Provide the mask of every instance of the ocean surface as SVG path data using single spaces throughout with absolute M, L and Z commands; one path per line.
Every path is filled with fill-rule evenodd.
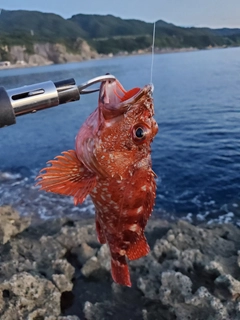
M 155 117 L 159 125 L 159 132 L 152 146 L 153 168 L 157 175 L 157 196 L 154 214 L 169 219 L 182 218 L 196 222 L 206 221 L 233 222 L 240 226 L 240 48 L 232 48 L 181 53 L 155 55 L 153 75 L 155 110 Z M 74 148 L 75 137 L 81 125 L 87 117 L 97 106 L 98 94 L 83 95 L 79 101 L 18 118 L 16 125 L 0 129 L 0 205 L 11 204 L 24 215 L 31 215 L 46 219 L 53 216 L 84 214 L 94 214 L 94 207 L 89 197 L 82 206 L 74 207 L 72 198 L 40 192 L 34 185 L 34 178 L 46 162 L 65 150 Z M 147 84 L 150 80 L 151 55 L 143 55 L 58 65 L 31 68 L 0 70 L 0 85 L 8 89 L 49 80 L 56 81 L 73 77 L 78 84 L 108 72 L 116 76 L 126 89 Z

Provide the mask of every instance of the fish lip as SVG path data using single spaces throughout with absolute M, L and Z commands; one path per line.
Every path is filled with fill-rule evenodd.
M 130 98 L 123 101 L 121 99 L 122 91 L 118 88 L 123 88 L 124 91 L 124 89 L 120 82 L 117 79 L 113 80 L 109 80 L 102 82 L 100 89 L 99 96 L 99 101 L 108 109 L 110 108 L 119 109 L 123 106 L 134 104 L 140 100 L 142 96 L 148 94 L 152 95 L 154 89 L 153 84 L 150 84 L 146 85 Z

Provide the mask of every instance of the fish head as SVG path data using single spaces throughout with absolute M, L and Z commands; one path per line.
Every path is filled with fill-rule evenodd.
M 98 174 L 105 176 L 118 176 L 122 179 L 129 171 L 129 169 L 137 165 L 144 166 L 149 166 L 151 149 L 150 145 L 158 131 L 158 126 L 154 118 L 154 109 L 152 93 L 153 93 L 153 85 L 147 85 L 142 88 L 134 88 L 128 91 L 125 90 L 118 80 L 109 80 L 102 83 L 100 89 L 98 107 L 92 115 L 87 120 L 80 131 L 76 139 L 76 151 L 78 156 L 88 169 Z

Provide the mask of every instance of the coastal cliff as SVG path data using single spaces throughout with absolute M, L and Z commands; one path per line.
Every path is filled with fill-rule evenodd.
M 0 55 L 0 60 L 11 63 L 6 63 L 5 67 L 14 66 L 24 66 L 28 65 L 33 66 L 43 65 L 64 63 L 69 62 L 75 62 L 97 58 L 99 56 L 95 50 L 90 47 L 86 41 L 79 38 L 75 43 L 72 52 L 64 45 L 59 43 L 54 44 L 49 42 L 43 43 L 35 43 L 30 51 L 26 46 L 22 45 L 5 46 L 2 50 L 2 52 L 4 48 L 4 54 Z

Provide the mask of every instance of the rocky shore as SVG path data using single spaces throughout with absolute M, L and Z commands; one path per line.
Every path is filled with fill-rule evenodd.
M 90 218 L 71 219 L 65 218 L 50 220 L 33 225 L 29 218 L 22 217 L 9 206 L 0 208 L 0 320 L 16 320 L 20 319 L 33 320 L 76 320 L 80 319 L 95 320 L 174 320 L 236 320 L 240 318 L 240 229 L 230 224 L 194 226 L 184 221 L 180 221 L 172 223 L 152 217 L 147 226 L 146 233 L 152 252 L 146 257 L 130 262 L 131 277 L 133 284 L 132 288 L 123 287 L 113 283 L 110 274 L 110 260 L 107 245 L 100 246 L 96 238 L 94 220 Z

